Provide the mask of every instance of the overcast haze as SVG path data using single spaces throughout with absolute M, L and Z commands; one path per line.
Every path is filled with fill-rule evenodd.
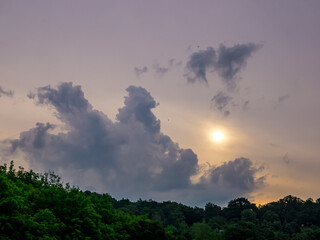
M 272 201 L 290 194 L 303 198 L 319 198 L 320 142 L 320 80 L 320 54 L 319 1 L 82 1 L 0 1 L 0 159 L 2 163 L 14 160 L 16 164 L 41 172 L 53 170 L 66 182 L 97 192 L 107 192 L 118 198 L 168 200 L 202 206 L 208 201 L 223 205 L 233 198 L 244 196 L 257 203 Z M 222 131 L 224 139 L 218 142 L 212 139 L 212 132 Z

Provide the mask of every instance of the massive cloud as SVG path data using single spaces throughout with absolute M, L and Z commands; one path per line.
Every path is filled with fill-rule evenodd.
M 10 97 L 13 97 L 14 92 L 10 90 L 11 91 L 5 91 L 0 85 L 0 97 L 3 95 Z
M 201 50 L 192 54 L 189 59 L 186 66 L 187 72 L 185 76 L 189 82 L 196 82 L 196 81 L 208 83 L 206 74 L 208 70 L 216 71 L 226 85 L 229 90 L 233 90 L 236 86 L 235 80 L 238 73 L 246 66 L 247 60 L 251 55 L 255 51 L 261 47 L 261 45 L 251 43 L 246 44 L 238 44 L 232 47 L 226 47 L 225 45 L 221 44 L 217 51 L 211 47 L 209 47 L 205 50 Z
M 11 141 L 11 154 L 22 152 L 32 168 L 36 170 L 54 170 L 64 178 L 81 187 L 101 192 L 108 192 L 117 197 L 142 198 L 155 198 L 170 199 L 187 203 L 203 204 L 207 201 L 227 201 L 236 196 L 248 194 L 264 180 L 254 178 L 259 169 L 253 169 L 251 160 L 243 158 L 228 162 L 219 167 L 211 167 L 201 178 L 200 182 L 193 184 L 190 179 L 193 175 L 200 174 L 197 155 L 190 149 L 183 149 L 168 136 L 161 132 L 160 122 L 151 110 L 158 105 L 150 93 L 141 87 L 131 86 L 127 88 L 128 96 L 125 97 L 124 106 L 119 109 L 115 122 L 111 121 L 105 114 L 94 109 L 85 97 L 80 86 L 75 86 L 71 83 L 63 83 L 54 89 L 49 86 L 38 88 L 36 93 L 30 95 L 34 100 L 36 104 L 52 107 L 55 111 L 55 115 L 65 124 L 63 131 L 57 133 L 59 127 L 48 123 L 37 123 L 35 127 L 25 132 L 21 132 L 19 138 Z

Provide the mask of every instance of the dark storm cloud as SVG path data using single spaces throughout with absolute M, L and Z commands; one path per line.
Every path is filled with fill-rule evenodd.
M 221 44 L 217 51 L 210 47 L 205 50 L 201 50 L 192 54 L 189 59 L 186 66 L 187 72 L 185 76 L 189 82 L 193 82 L 198 81 L 208 83 L 206 74 L 208 70 L 216 71 L 227 86 L 228 90 L 232 90 L 237 86 L 235 79 L 237 75 L 247 64 L 247 60 L 251 55 L 255 51 L 261 47 L 261 45 L 251 43 L 246 44 L 238 44 L 232 47 L 226 47 L 225 45 Z
M 157 196 L 188 202 L 198 202 L 193 193 L 200 191 L 201 196 L 208 196 L 214 199 L 208 192 L 217 192 L 228 200 L 239 193 L 243 195 L 249 193 L 261 180 L 255 178 L 256 171 L 252 166 L 252 162 L 247 159 L 237 159 L 210 170 L 207 177 L 203 177 L 201 182 L 193 185 L 189 177 L 200 173 L 197 155 L 190 149 L 183 149 L 168 136 L 161 132 L 160 123 L 152 111 L 158 104 L 145 88 L 132 86 L 127 88 L 128 94 L 125 98 L 123 107 L 119 109 L 115 122 L 111 121 L 105 114 L 94 109 L 85 97 L 80 86 L 74 86 L 70 83 L 62 83 L 56 89 L 49 86 L 39 88 L 31 95 L 36 104 L 52 107 L 56 110 L 55 114 L 65 125 L 65 131 L 56 134 L 58 128 L 50 124 L 37 123 L 36 127 L 21 133 L 19 138 L 11 141 L 11 154 L 22 152 L 33 169 L 39 168 L 47 170 L 49 169 L 57 171 L 65 178 L 71 178 L 72 182 L 84 188 L 95 186 L 95 190 L 107 192 L 119 197 L 144 198 L 151 198 Z M 190 197 L 181 197 L 185 193 L 190 193 Z M 230 191 L 232 185 L 233 192 Z
M 0 86 L 0 98 L 3 94 L 4 96 L 13 97 L 14 93 L 14 92 L 10 90 L 11 91 L 7 91 L 5 90 Z
M 214 68 L 216 61 L 216 54 L 215 50 L 211 47 L 209 47 L 205 50 L 201 50 L 192 54 L 186 66 L 187 72 L 185 75 L 186 79 L 187 77 L 188 82 L 196 82 L 196 81 L 208 83 L 207 79 L 206 74 L 208 68 Z
M 227 94 L 220 91 L 219 93 L 214 96 L 211 100 L 211 107 L 212 107 L 220 111 L 220 112 L 224 112 L 224 115 L 227 116 L 231 113 L 230 112 L 229 110 L 226 110 L 229 104 L 232 99 L 233 98 L 227 95 Z
M 142 74 L 148 72 L 148 68 L 145 66 L 142 68 L 135 67 L 134 69 L 135 73 L 138 77 Z

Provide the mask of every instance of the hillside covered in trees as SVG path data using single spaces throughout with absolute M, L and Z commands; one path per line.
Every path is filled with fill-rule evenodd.
M 68 184 L 63 185 L 59 177 L 52 172 L 40 174 L 20 168 L 16 171 L 12 161 L 10 166 L 4 165 L 0 166 L 0 239 L 46 239 L 50 240 L 67 239 L 133 239 L 204 240 L 208 239 L 212 240 L 271 239 L 278 240 L 282 239 L 307 240 L 320 239 L 320 198 L 315 201 L 309 199 L 305 201 L 293 196 L 288 196 L 278 201 L 261 206 L 257 206 L 244 198 L 238 198 L 231 201 L 223 208 L 213 203 L 207 203 L 204 208 L 192 207 L 169 201 L 160 203 L 152 200 L 132 202 L 127 199 L 116 200 L 107 194 L 100 194 L 88 191 L 83 191 Z

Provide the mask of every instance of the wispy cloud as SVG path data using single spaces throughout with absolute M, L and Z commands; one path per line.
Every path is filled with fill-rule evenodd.
M 14 93 L 14 91 L 10 90 L 8 91 L 4 90 L 0 85 L 0 97 L 3 95 L 9 97 L 13 97 Z
M 141 68 L 136 67 L 135 66 L 134 71 L 136 75 L 137 77 L 138 75 L 138 77 L 144 73 L 148 72 L 148 70 L 147 66 L 145 66 Z
M 231 97 L 225 93 L 220 91 L 219 93 L 214 96 L 211 100 L 211 107 L 216 109 L 220 111 L 221 112 L 223 112 L 225 116 L 227 116 L 231 113 L 230 112 L 228 109 L 228 104 L 229 106 L 231 99 L 232 101 L 232 97 Z

